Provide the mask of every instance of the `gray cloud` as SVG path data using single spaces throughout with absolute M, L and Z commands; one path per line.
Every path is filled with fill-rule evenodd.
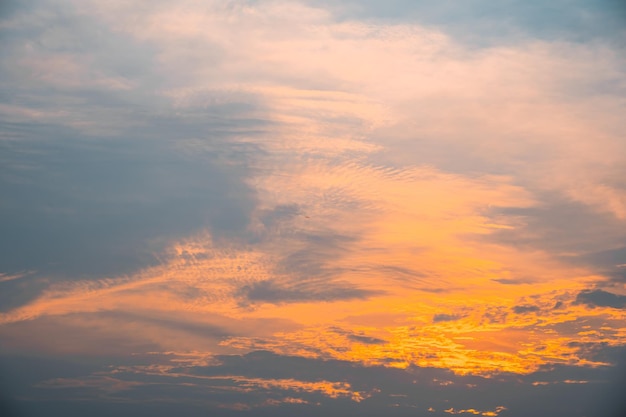
M 385 340 L 373 337 L 371 337 L 355 334 L 351 334 L 347 336 L 350 340 L 361 343 L 369 345 L 379 345 L 384 344 L 387 342 Z
M 576 299 L 576 303 L 580 304 L 584 304 L 591 307 L 609 307 L 619 309 L 626 309 L 626 296 L 616 294 L 601 290 L 584 290 L 577 295 Z
M 581 263 L 593 265 L 595 266 L 597 270 L 614 281 L 622 282 L 626 282 L 626 246 L 618 246 L 620 247 L 604 250 L 591 252 L 583 255 L 577 260 Z
M 84 140 L 73 134 L 49 128 L 46 135 L 54 137 L 0 143 L 3 162 L 0 186 L 3 196 L 0 214 L 5 221 L 0 227 L 0 270 L 7 272 L 35 270 L 43 273 L 77 277 L 124 273 L 156 262 L 154 254 L 162 250 L 166 240 L 207 228 L 218 237 L 240 233 L 245 229 L 255 202 L 254 193 L 245 183 L 247 150 L 232 149 L 235 166 L 222 163 L 220 153 L 229 146 L 224 143 L 222 151 L 191 155 L 177 150 L 175 142 L 158 137 L 148 142 L 129 139 Z
M 342 271 L 328 265 L 331 261 L 339 259 L 351 250 L 353 244 L 358 241 L 357 237 L 340 234 L 330 231 L 319 231 L 314 233 L 308 232 L 298 233 L 293 237 L 298 240 L 302 248 L 291 252 L 280 261 L 276 269 L 277 274 L 287 274 L 305 280 L 314 277 L 330 277 Z
M 367 336 L 361 333 L 355 333 L 355 332 L 337 327 L 332 327 L 328 329 L 335 333 L 340 334 L 345 336 L 352 341 L 369 345 L 379 345 L 387 343 L 385 340 L 381 339 L 375 337 Z
M 145 325 L 158 327 L 166 331 L 176 331 L 188 333 L 194 336 L 216 339 L 222 339 L 230 336 L 234 336 L 232 332 L 220 326 L 201 322 L 192 322 L 188 317 L 182 318 L 153 316 L 129 312 L 122 312 L 110 311 L 91 316 L 125 324 L 132 323 L 136 323 L 145 326 Z M 81 316 L 90 316 L 82 312 Z
M 425 271 L 420 271 L 402 266 L 394 265 L 384 265 L 375 264 L 367 266 L 370 269 L 382 273 L 388 279 L 393 280 L 408 288 L 413 288 L 427 291 L 436 292 L 436 290 L 428 289 L 424 289 L 422 286 L 429 281 L 433 277 L 434 273 L 429 273 Z
M 31 300 L 57 279 L 80 279 L 127 274 L 158 263 L 164 259 L 163 250 L 172 240 L 209 229 L 217 245 L 223 240 L 249 239 L 244 236 L 256 203 L 256 193 L 246 182 L 251 174 L 250 165 L 262 152 L 259 147 L 233 140 L 234 135 L 255 135 L 254 127 L 262 126 L 262 121 L 246 120 L 233 108 L 232 115 L 236 122 L 225 116 L 219 118 L 211 117 L 209 108 L 202 116 L 161 115 L 149 107 L 135 115 L 133 108 L 119 103 L 112 105 L 129 110 L 131 119 L 136 116 L 137 126 L 116 125 L 108 136 L 86 132 L 57 123 L 31 122 L 10 122 L 0 114 L 3 136 L 0 140 L 0 215 L 4 221 L 0 223 L 0 271 L 8 274 L 27 272 L 27 278 L 0 283 L 0 311 L 6 311 Z M 87 95 L 86 106 L 94 111 L 106 106 L 106 95 Z
M 521 248 L 540 248 L 554 254 L 567 253 L 567 255 L 557 255 L 560 260 L 570 264 L 587 267 L 613 281 L 622 282 L 626 279 L 626 269 L 620 266 L 626 258 L 626 250 L 623 246 L 623 242 L 626 237 L 622 221 L 607 213 L 599 212 L 583 204 L 565 200 L 558 196 L 539 195 L 544 203 L 540 207 L 524 208 L 493 208 L 487 214 L 497 222 L 500 217 L 519 219 L 523 226 L 514 229 L 497 231 L 484 238 L 498 243 Z M 509 284 L 525 283 L 519 279 L 495 279 L 498 283 Z
M 278 304 L 283 303 L 364 299 L 382 293 L 378 291 L 366 290 L 337 278 L 345 269 L 334 267 L 333 262 L 349 253 L 358 238 L 323 230 L 312 232 L 287 230 L 284 234 L 279 232 L 283 241 L 288 242 L 299 249 L 287 253 L 277 264 L 274 270 L 275 277 L 242 285 L 236 292 L 237 296 L 242 298 L 242 303 L 266 302 Z M 300 208 L 295 205 L 279 206 L 273 210 L 261 213 L 261 221 L 265 224 L 268 233 L 267 238 L 272 238 L 272 229 L 278 230 L 282 221 L 288 220 L 300 214 Z
M 424 25 L 438 27 L 467 44 L 474 46 L 488 46 L 505 43 L 513 43 L 530 37 L 551 40 L 561 40 L 580 41 L 593 37 L 615 39 L 624 36 L 623 25 L 626 20 L 626 6 L 619 0 L 557 0 L 547 3 L 540 0 L 535 0 L 522 2 L 511 0 L 500 2 L 496 5 L 482 0 L 469 0 L 460 5 L 454 1 L 424 2 L 417 2 L 409 0 L 392 0 L 381 3 L 374 0 L 333 2 L 327 0 L 322 2 L 335 9 L 338 14 L 344 18 L 353 18 L 400 21 L 416 21 Z
M 504 307 L 498 306 L 499 307 L 491 308 L 483 314 L 483 319 L 491 323 L 505 323 L 507 318 L 508 313 Z
M 620 231 L 620 221 L 608 213 L 600 213 L 585 204 L 569 201 L 562 197 L 554 195 L 539 194 L 538 198 L 543 202 L 541 206 L 526 208 L 492 208 L 487 215 L 497 220 L 500 216 L 523 219 L 524 227 L 517 230 L 499 230 L 487 238 L 520 247 L 540 246 L 554 252 L 562 252 L 589 253 L 596 250 L 597 241 L 601 241 L 605 245 L 621 242 L 623 235 Z M 570 227 L 574 224 L 578 227 Z
M 3 96 L 0 121 L 0 273 L 27 273 L 23 278 L 0 282 L 0 312 L 26 303 L 57 280 L 123 275 L 158 263 L 162 251 L 171 241 L 208 228 L 217 247 L 225 240 L 254 244 L 280 230 L 282 224 L 303 213 L 300 205 L 284 205 L 259 213 L 267 236 L 249 236 L 245 231 L 256 208 L 256 195 L 249 181 L 260 147 L 244 143 L 264 132 L 269 123 L 253 116 L 262 104 L 253 94 L 196 89 L 215 76 L 214 85 L 231 85 L 243 80 L 255 86 L 333 87 L 344 83 L 326 75 L 306 77 L 296 74 L 257 75 L 263 68 L 245 68 L 246 76 L 237 75 L 237 59 L 221 67 L 224 51 L 217 45 L 185 38 L 161 50 L 158 41 L 135 38 L 81 11 L 80 2 L 0 1 L 0 86 Z M 406 370 L 362 366 L 357 363 L 281 356 L 266 352 L 216 357 L 212 366 L 188 366 L 186 362 L 129 355 L 159 349 L 156 337 L 176 337 L 179 332 L 212 340 L 216 352 L 226 350 L 215 341 L 228 335 L 222 327 L 169 317 L 145 317 L 141 314 L 103 313 L 113 325 L 130 324 L 153 329 L 157 335 L 144 341 L 108 334 L 106 329 L 92 328 L 91 315 L 78 325 L 65 316 L 5 326 L 0 347 L 0 415 L 6 395 L 24 416 L 167 416 L 174 414 L 228 416 L 407 415 L 448 416 L 447 409 L 492 411 L 504 404 L 503 416 L 549 415 L 554 416 L 617 415 L 616 400 L 621 393 L 607 394 L 607 387 L 620 385 L 607 368 L 555 367 L 528 375 L 500 375 L 494 378 L 455 375 L 447 370 L 412 367 Z M 389 19 L 440 28 L 465 45 L 490 46 L 528 38 L 577 40 L 591 36 L 624 39 L 617 2 L 585 0 L 497 4 L 476 0 L 459 5 L 398 0 L 383 2 L 346 0 L 343 19 Z M 626 279 L 617 265 L 624 255 L 623 222 L 580 205 L 543 197 L 546 206 L 535 209 L 505 209 L 496 215 L 525 218 L 528 227 L 501 231 L 486 238 L 517 247 L 576 254 L 561 260 L 590 267 L 616 282 Z M 338 279 L 344 271 L 334 263 L 357 246 L 358 237 L 328 232 L 291 232 L 283 241 L 296 244 L 275 269 L 275 277 L 240 287 L 237 295 L 246 303 L 282 303 L 363 299 L 375 294 Z M 401 149 L 412 165 L 425 164 L 453 172 L 511 174 L 511 159 L 465 138 L 452 146 L 442 146 L 439 138 L 410 138 L 411 152 Z M 322 393 L 236 380 L 237 376 L 347 383 L 364 397 L 359 404 L 347 396 L 328 397 Z M 90 357 L 55 358 L 2 353 L 32 339 L 31 349 L 74 349 Z M 581 291 L 576 301 L 587 305 L 624 308 L 623 296 L 599 290 Z M 575 89 L 594 89 L 596 95 L 619 87 L 619 80 L 604 79 L 592 82 L 575 79 Z M 380 269 L 403 283 L 419 282 L 425 275 L 396 265 Z M 587 354 L 615 364 L 623 350 L 578 345 Z M 534 159 L 555 157 L 550 153 L 519 149 L 514 162 L 532 166 Z M 201 289 L 183 286 L 166 287 L 180 297 L 205 302 Z M 488 310 L 483 319 L 504 323 L 509 307 Z M 356 343 L 378 345 L 385 341 L 362 334 L 343 333 Z M 341 198 L 332 203 L 342 210 L 354 210 L 357 203 Z M 109 342 L 111 356 L 96 356 L 97 346 Z M 537 306 L 523 305 L 512 308 L 518 313 L 536 312 Z M 432 321 L 452 320 L 454 315 L 436 314 Z M 284 404 L 289 398 L 303 399 L 309 404 Z M 423 290 L 441 294 L 450 288 L 430 288 Z M 514 279 L 499 279 L 500 284 L 517 284 Z M 251 3 L 230 1 L 227 8 Z M 348 127 L 357 126 L 347 118 L 340 119 Z M 600 330 L 602 317 L 591 326 Z M 268 64 L 265 55 L 254 63 Z M 230 75 L 219 78 L 226 67 Z
M 514 306 L 512 309 L 514 313 L 519 314 L 523 314 L 539 312 L 540 310 L 541 309 L 537 306 L 533 305 L 521 305 L 517 306 Z
M 29 272 L 27 277 L 16 281 L 0 282 L 0 312 L 30 301 L 54 280 L 87 278 L 128 274 L 161 261 L 164 249 L 170 241 L 208 228 L 216 242 L 242 238 L 256 204 L 256 193 L 248 184 L 251 162 L 263 151 L 245 140 L 257 135 L 268 122 L 249 116 L 259 105 L 253 94 L 195 91 L 183 112 L 166 93 L 178 80 L 154 62 L 159 53 L 157 45 L 146 43 L 107 25 L 99 16 L 83 12 L 70 4 L 46 1 L 3 2 L 0 32 L 4 44 L 0 52 L 0 83 L 4 98 L 0 114 L 0 212 L 0 272 L 9 273 Z
M 433 322 L 435 323 L 439 322 L 454 321 L 461 319 L 463 316 L 455 314 L 447 314 L 441 313 L 443 314 L 435 314 L 433 317 Z
M 287 205 L 280 205 L 275 207 L 271 210 L 265 210 L 260 213 L 259 218 L 266 228 L 270 228 L 274 227 L 278 225 L 283 221 L 291 219 L 297 215 L 301 214 L 301 208 L 296 204 L 289 204 Z
M 528 280 L 520 278 L 510 278 L 512 279 L 506 278 L 499 278 L 497 279 L 492 279 L 492 281 L 497 282 L 504 285 L 515 285 L 528 284 L 532 282 Z
M 278 304 L 283 303 L 324 301 L 333 301 L 355 299 L 364 299 L 379 294 L 376 292 L 357 288 L 348 284 L 343 284 L 339 282 L 311 280 L 299 284 L 295 283 L 268 280 L 264 280 L 243 286 L 238 290 L 237 295 L 242 296 L 248 302 L 265 302 Z
M 556 417 L 594 415 L 617 415 L 621 408 L 621 395 L 613 387 L 623 379 L 624 348 L 610 348 L 615 367 L 600 367 L 552 366 L 524 376 L 503 374 L 490 378 L 457 375 L 443 369 L 412 367 L 402 369 L 362 366 L 351 362 L 283 356 L 264 351 L 253 352 L 245 355 L 224 355 L 215 357 L 216 363 L 208 366 L 191 366 L 177 361 L 176 355 L 138 357 L 134 360 L 147 365 L 156 361 L 168 367 L 157 373 L 142 365 L 114 367 L 115 373 L 103 372 L 102 368 L 73 360 L 36 359 L 39 366 L 25 367 L 26 358 L 4 357 L 3 367 L 11 376 L 18 370 L 27 369 L 7 391 L 22 399 L 14 403 L 29 416 L 47 407 L 53 415 L 62 410 L 65 416 L 79 416 L 90 406 L 96 414 L 116 411 L 122 416 L 154 414 L 160 416 L 169 412 L 182 411 L 189 415 L 241 416 L 336 415 L 354 414 L 372 416 L 380 415 L 403 416 L 426 415 L 440 417 L 450 415 L 444 410 L 469 410 L 492 411 L 503 405 L 502 416 L 552 415 Z M 272 385 L 271 381 L 299 381 L 305 384 L 327 381 L 349 389 L 347 393 L 334 398 L 319 391 L 302 389 L 295 384 Z M 358 392 L 362 399 L 356 403 L 348 392 Z M 237 411 L 231 409 L 245 402 L 250 408 Z M 60 395 L 76 400 L 60 402 L 53 400 Z M 290 398 L 303 400 L 301 404 L 283 403 Z

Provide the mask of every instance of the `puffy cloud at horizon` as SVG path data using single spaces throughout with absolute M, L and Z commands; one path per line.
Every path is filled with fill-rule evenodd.
M 529 415 L 542 408 L 557 416 L 601 414 L 618 407 L 617 397 L 595 395 L 616 385 L 626 349 L 626 140 L 626 75 L 624 10 L 611 2 L 510 2 L 498 7 L 476 0 L 462 6 L 449 3 L 322 1 L 122 1 L 36 0 L 6 3 L 0 11 L 0 90 L 0 360 L 7 405 L 29 417 L 49 406 L 59 415 L 82 415 L 87 405 L 123 415 L 211 410 L 212 415 L 304 415 L 396 412 L 400 415 Z M 44 364 L 38 371 L 29 358 Z

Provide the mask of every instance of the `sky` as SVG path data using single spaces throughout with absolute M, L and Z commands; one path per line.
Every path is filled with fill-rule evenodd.
M 485 416 L 616 417 L 626 409 L 622 390 L 626 375 L 626 5 L 620 0 L 489 1 L 355 0 L 109 0 L 4 0 L 0 5 L 0 411 L 3 416 L 273 416 Z

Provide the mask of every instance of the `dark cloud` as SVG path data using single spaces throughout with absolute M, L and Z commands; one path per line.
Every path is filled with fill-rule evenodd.
M 610 340 L 617 344 L 620 340 L 619 328 L 624 324 L 618 319 L 613 319 L 609 316 L 604 314 L 595 314 L 593 315 L 580 315 L 567 321 L 557 321 L 549 322 L 548 320 L 542 321 L 541 326 L 544 331 L 551 332 L 561 335 L 564 337 L 569 337 L 573 340 L 577 340 L 580 334 L 592 328 L 596 331 L 596 335 L 599 339 Z M 523 331 L 537 331 L 536 323 L 517 328 Z
M 202 90 L 194 92 L 185 110 L 176 109 L 164 93 L 176 78 L 155 64 L 156 48 L 108 26 L 103 20 L 65 4 L 50 1 L 2 2 L 2 16 L 8 23 L 0 28 L 4 48 L 0 48 L 0 82 L 4 105 L 0 112 L 0 246 L 0 273 L 29 273 L 25 278 L 0 283 L 0 312 L 28 302 L 57 280 L 120 276 L 160 263 L 164 258 L 163 250 L 173 240 L 208 229 L 217 244 L 224 240 L 250 239 L 243 236 L 256 204 L 256 193 L 248 184 L 251 162 L 263 152 L 247 139 L 258 134 L 268 122 L 248 116 L 259 105 L 253 95 Z
M 87 137 L 73 130 L 54 125 L 13 125 L 15 140 L 0 140 L 0 216 L 4 221 L 0 223 L 0 271 L 6 273 L 28 272 L 27 277 L 0 283 L 0 310 L 11 309 L 32 299 L 50 284 L 52 279 L 80 279 L 127 274 L 158 263 L 163 259 L 163 251 L 172 240 L 209 229 L 218 244 L 222 238 L 230 240 L 243 237 L 256 203 L 255 193 L 245 182 L 249 174 L 248 163 L 256 152 L 254 147 L 229 142 L 223 133 L 212 133 L 210 125 L 182 126 L 183 121 L 170 120 L 170 126 L 148 138 L 118 137 L 111 138 Z M 188 149 L 186 139 L 201 135 L 206 138 L 199 149 Z M 181 125 L 180 131 L 175 135 L 176 125 Z
M 443 314 L 435 314 L 433 317 L 433 322 L 435 323 L 439 322 L 454 321 L 461 319 L 463 316 L 455 314 L 447 314 L 441 313 Z
M 26 416 L 33 416 L 47 407 L 53 415 L 61 409 L 67 417 L 82 415 L 90 406 L 96 414 L 115 411 L 121 416 L 140 415 L 165 415 L 170 412 L 183 412 L 187 415 L 241 416 L 338 415 L 449 416 L 449 410 L 478 410 L 488 412 L 503 407 L 502 416 L 550 415 L 556 417 L 581 417 L 587 415 L 619 415 L 621 399 L 615 384 L 624 378 L 621 374 L 625 350 L 621 348 L 613 348 L 616 365 L 599 367 L 551 366 L 527 375 L 500 374 L 489 378 L 467 375 L 463 376 L 441 369 L 413 367 L 402 369 L 360 365 L 352 362 L 284 356 L 265 351 L 258 351 L 243 355 L 224 355 L 215 357 L 215 363 L 207 366 L 185 365 L 175 354 L 134 358 L 145 365 L 105 366 L 68 359 L 61 360 L 39 358 L 30 363 L 38 366 L 25 367 L 28 357 L 3 357 L 2 366 L 12 376 L 16 370 L 26 369 L 6 390 Z M 342 391 L 331 395 L 315 388 L 315 384 L 330 383 Z M 301 400 L 299 404 L 285 402 L 295 398 Z M 237 411 L 233 410 L 244 404 L 248 407 Z M 57 398 L 74 399 L 61 401 Z
M 221 148 L 190 154 L 177 149 L 176 138 L 154 138 L 149 141 L 126 139 L 86 139 L 77 137 L 76 133 L 48 126 L 45 134 L 41 131 L 31 140 L 0 141 L 1 168 L 0 187 L 3 197 L 0 214 L 5 221 L 0 227 L 0 270 L 10 273 L 35 270 L 49 275 L 78 276 L 100 275 L 125 273 L 156 262 L 155 254 L 162 250 L 167 240 L 208 228 L 218 237 L 243 232 L 255 203 L 254 193 L 245 183 L 247 150 L 229 149 L 228 143 L 221 143 Z M 233 153 L 230 163 L 223 162 L 225 152 Z
M 508 312 L 506 308 L 501 306 L 493 307 L 488 309 L 483 315 L 483 319 L 488 321 L 490 323 L 502 323 L 500 324 L 506 323 Z
M 271 209 L 259 210 L 257 217 L 263 226 L 263 230 L 257 230 L 256 234 L 250 237 L 249 244 L 257 244 L 265 240 L 270 240 L 278 235 L 280 235 L 286 238 L 293 235 L 294 231 L 290 221 L 298 216 L 302 216 L 301 207 L 296 204 L 285 204 L 276 206 Z
M 616 294 L 601 290 L 584 290 L 579 293 L 576 298 L 576 303 L 580 304 L 584 304 L 591 307 L 609 307 L 619 309 L 626 309 L 626 296 Z
M 419 287 L 418 290 L 430 293 L 439 294 L 446 293 L 454 291 L 463 290 L 463 288 L 456 288 L 444 287 L 446 288 L 440 287 Z
M 347 336 L 350 340 L 361 343 L 369 345 L 376 345 L 385 344 L 386 342 L 385 340 L 373 337 L 371 337 L 355 334 L 351 334 Z
M 530 282 L 531 281 L 523 279 L 517 278 L 519 279 L 512 278 L 514 279 L 503 278 L 499 278 L 497 279 L 492 279 L 492 281 L 497 282 L 504 285 L 514 285 L 529 284 Z
M 287 204 L 281 205 L 275 207 L 271 210 L 265 210 L 260 213 L 259 218 L 266 228 L 271 228 L 279 224 L 283 221 L 291 219 L 300 214 L 301 214 L 301 208 L 296 204 Z
M 381 20 L 404 21 L 409 20 L 430 27 L 437 27 L 464 43 L 475 46 L 491 46 L 495 44 L 519 42 L 529 37 L 550 40 L 560 40 L 581 41 L 593 37 L 619 39 L 624 35 L 623 26 L 626 21 L 626 8 L 621 0 L 557 0 L 547 3 L 540 0 L 525 1 L 507 0 L 496 4 L 483 0 L 469 0 L 459 4 L 450 0 L 435 2 L 417 2 L 410 0 L 392 0 L 382 3 L 375 0 L 350 0 L 342 2 L 332 2 L 324 0 L 323 3 L 334 9 L 343 18 L 355 18 Z
M 512 309 L 514 313 L 519 314 L 523 314 L 532 313 L 540 311 L 540 307 L 533 305 L 521 305 L 517 306 L 514 306 Z
M 428 281 L 428 278 L 432 278 L 432 274 L 422 271 L 420 271 L 402 266 L 394 265 L 371 265 L 371 269 L 384 274 L 385 278 L 396 281 L 405 287 L 410 288 L 421 289 L 425 291 L 429 291 L 421 288 L 424 283 Z
M 244 297 L 245 300 L 251 302 L 265 302 L 278 304 L 283 303 L 324 301 L 333 301 L 355 299 L 364 299 L 380 293 L 376 292 L 357 288 L 348 284 L 344 284 L 330 281 L 308 281 L 301 284 L 268 280 L 264 280 L 243 286 L 238 290 L 237 295 Z
M 8 281 L 0 282 L 0 312 L 7 311 L 25 304 L 37 297 L 41 292 L 49 286 L 49 280 L 31 274 L 18 279 Z
M 578 260 L 578 262 L 595 266 L 598 271 L 612 280 L 619 282 L 626 282 L 626 246 L 619 246 L 621 247 L 587 253 L 581 256 Z
M 83 354 L 93 356 L 94 362 L 98 362 L 95 356 L 108 354 L 119 357 L 130 356 L 135 352 L 154 351 L 159 349 L 159 345 L 156 341 L 119 335 L 123 331 L 140 334 L 142 329 L 149 327 L 158 328 L 161 335 L 179 333 L 171 324 L 168 328 L 166 323 L 159 323 L 157 319 L 151 321 L 147 319 L 141 320 L 136 316 L 131 315 L 127 318 L 122 314 L 92 313 L 70 314 L 59 316 L 46 316 L 35 319 L 3 325 L 0 329 L 2 341 L 0 345 L 0 352 L 18 352 L 25 355 L 41 355 L 44 351 L 51 355 L 60 355 L 67 352 Z M 206 328 L 204 336 L 211 331 L 210 327 Z M 30 368 L 23 371 L 30 372 Z M 59 377 L 64 375 L 60 372 Z
M 385 340 L 373 337 L 367 336 L 362 333 L 356 333 L 352 331 L 344 329 L 337 327 L 332 327 L 328 329 L 335 333 L 340 334 L 346 336 L 350 340 L 356 342 L 370 345 L 374 345 L 385 344 L 386 342 Z
M 157 316 L 127 312 L 110 311 L 91 315 L 82 313 L 80 317 L 89 317 L 100 318 L 126 324 L 131 324 L 135 323 L 144 326 L 154 326 L 167 331 L 168 330 L 189 333 L 195 336 L 218 339 L 222 339 L 230 336 L 234 336 L 232 332 L 220 326 L 201 322 L 193 322 L 187 317 L 182 318 L 178 317 Z
M 623 365 L 626 365 L 626 357 L 623 348 L 619 346 L 613 346 L 606 341 L 598 342 L 593 342 L 571 341 L 566 346 L 576 349 L 576 354 L 581 358 L 591 361 L 605 363 L 617 364 L 618 368 Z
M 618 244 L 623 241 L 624 234 L 621 230 L 621 222 L 609 213 L 602 213 L 587 205 L 567 200 L 557 195 L 538 193 L 538 198 L 543 202 L 540 206 L 524 208 L 514 207 L 501 207 L 491 208 L 489 213 L 484 213 L 497 221 L 500 217 L 505 218 L 519 219 L 524 226 L 520 228 L 498 230 L 486 238 L 522 248 L 539 246 L 552 252 L 563 252 L 576 253 L 581 255 L 597 251 L 597 241 L 606 244 Z M 577 227 L 570 227 L 575 223 Z
M 337 278 L 345 269 L 332 266 L 333 262 L 348 254 L 358 240 L 356 237 L 324 231 L 310 232 L 293 231 L 285 231 L 283 239 L 299 249 L 290 252 L 279 261 L 274 270 L 275 278 L 267 279 L 246 284 L 242 286 L 236 291 L 236 295 L 242 298 L 244 304 L 250 302 L 287 303 L 298 302 L 331 301 L 355 299 L 363 299 L 382 293 L 378 291 L 366 290 Z M 300 214 L 299 206 L 291 205 L 279 207 L 272 211 L 262 213 L 262 221 L 268 225 L 278 227 L 281 220 L 289 219 L 296 215 Z
M 626 279 L 626 268 L 619 266 L 626 263 L 626 248 L 622 247 L 626 235 L 622 222 L 610 213 L 600 212 L 589 206 L 583 204 L 565 200 L 557 195 L 547 195 L 539 192 L 539 196 L 544 203 L 540 206 L 528 208 L 492 208 L 487 214 L 496 222 L 501 218 L 508 219 L 515 219 L 524 226 L 506 230 L 499 230 L 483 238 L 491 241 L 523 249 L 539 248 L 551 253 L 559 254 L 568 253 L 557 257 L 562 261 L 574 265 L 587 267 L 613 281 L 622 282 Z M 508 284 L 523 283 L 523 281 L 504 279 L 495 279 L 498 283 Z
M 295 277 L 299 280 L 305 280 L 317 277 L 333 277 L 343 270 L 328 265 L 333 261 L 339 259 L 349 252 L 358 240 L 356 236 L 350 236 L 329 231 L 319 231 L 312 233 L 297 233 L 293 236 L 297 241 L 297 246 L 302 248 L 290 253 L 281 260 L 277 266 L 276 271 L 279 274 L 285 274 Z

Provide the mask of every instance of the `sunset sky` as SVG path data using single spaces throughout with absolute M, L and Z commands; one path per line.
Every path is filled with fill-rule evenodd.
M 386 416 L 617 417 L 622 409 L 626 369 L 626 5 L 620 0 L 383 0 L 9 0 L 0 2 L 0 415 L 14 417 Z

